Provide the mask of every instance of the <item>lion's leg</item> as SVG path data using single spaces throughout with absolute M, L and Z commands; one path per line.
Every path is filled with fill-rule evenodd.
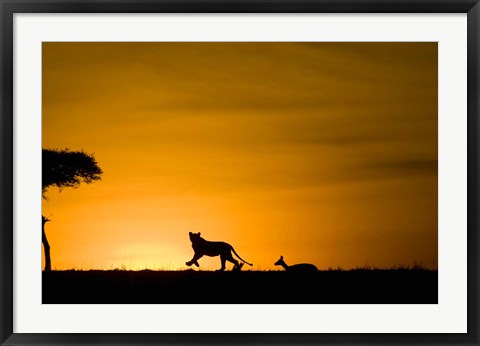
M 224 271 L 226 268 L 225 263 L 226 265 L 226 260 L 225 256 L 221 255 L 220 254 L 221 264 L 221 268 L 217 271 Z
M 239 266 L 239 262 L 235 259 L 233 257 L 231 253 L 228 255 L 227 255 L 225 259 L 234 264 L 234 268 L 232 269 L 237 269 Z
M 193 260 L 191 260 L 187 262 L 186 263 L 187 266 L 192 266 L 190 265 L 194 264 L 198 267 L 199 267 L 198 260 L 199 259 L 202 257 L 203 257 L 203 255 L 199 255 L 195 253 L 192 259 Z

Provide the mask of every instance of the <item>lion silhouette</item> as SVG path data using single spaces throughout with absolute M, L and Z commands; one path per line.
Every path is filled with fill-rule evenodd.
M 220 256 L 221 262 L 221 268 L 217 271 L 224 271 L 226 268 L 226 260 L 234 264 L 233 271 L 239 271 L 243 265 L 243 263 L 239 263 L 232 255 L 232 251 L 241 261 L 251 266 L 254 265 L 244 260 L 237 254 L 232 245 L 225 242 L 216 242 L 208 241 L 201 237 L 201 233 L 195 233 L 189 232 L 189 235 L 194 253 L 193 259 L 185 263 L 188 267 L 194 264 L 199 268 L 198 260 L 205 255 L 211 257 Z

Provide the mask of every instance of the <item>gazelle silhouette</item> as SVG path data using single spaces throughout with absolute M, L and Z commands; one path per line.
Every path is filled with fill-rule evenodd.
M 281 266 L 286 270 L 284 271 L 295 272 L 303 272 L 301 273 L 310 272 L 314 272 L 318 271 L 317 267 L 315 265 L 307 263 L 296 264 L 292 265 L 287 265 L 284 260 L 282 255 L 278 261 L 273 264 L 277 266 Z

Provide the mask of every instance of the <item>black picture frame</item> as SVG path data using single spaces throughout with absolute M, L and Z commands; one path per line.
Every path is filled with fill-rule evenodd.
M 1 230 L 0 234 L 1 244 L 0 268 L 1 272 L 1 310 L 0 339 L 1 345 L 61 345 L 108 345 L 170 345 L 223 344 L 228 345 L 285 344 L 293 345 L 308 344 L 416 344 L 479 345 L 478 331 L 479 327 L 479 243 L 478 206 L 479 186 L 478 172 L 479 158 L 479 104 L 480 50 L 479 27 L 480 7 L 479 0 L 262 0 L 82 0 L 19 0 L 0 0 L 1 32 L 1 107 L 0 178 L 1 206 L 0 210 Z M 467 13 L 468 75 L 468 179 L 468 255 L 468 307 L 467 311 L 468 333 L 462 334 L 268 334 L 110 334 L 21 334 L 13 332 L 13 225 L 13 182 L 15 178 L 13 168 L 14 151 L 13 142 L 13 16 L 17 13 Z

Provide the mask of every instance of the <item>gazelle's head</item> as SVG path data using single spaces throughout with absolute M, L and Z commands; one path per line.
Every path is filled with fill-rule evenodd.
M 47 222 L 51 221 L 51 220 L 42 215 L 42 221 L 43 225 Z
M 284 262 L 283 257 L 284 256 L 280 256 L 280 258 L 276 263 L 275 261 L 274 265 L 279 266 L 286 263 Z

